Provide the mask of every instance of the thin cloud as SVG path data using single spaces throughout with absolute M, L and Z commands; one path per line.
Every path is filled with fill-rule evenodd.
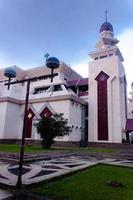
M 88 68 L 89 62 L 89 58 L 88 56 L 88 60 L 85 60 L 76 64 L 72 65 L 72 68 L 78 73 L 82 76 L 86 78 L 86 76 L 87 78 L 89 74 L 88 70 L 89 72 L 89 66 Z
M 118 45 L 119 48 L 122 53 L 122 54 L 124 58 L 124 62 L 123 62 L 125 69 L 128 85 L 128 92 L 130 91 L 131 87 L 131 83 L 133 80 L 133 29 L 127 29 L 119 35 L 117 37 L 120 41 Z

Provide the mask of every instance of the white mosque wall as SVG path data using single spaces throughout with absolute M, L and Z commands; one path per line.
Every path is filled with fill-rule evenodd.
M 79 103 L 74 102 L 70 100 L 62 100 L 58 101 L 54 101 L 41 103 L 35 103 L 32 105 L 39 115 L 39 113 L 41 113 L 43 107 L 44 109 L 46 105 L 53 113 L 61 113 L 65 114 L 62 116 L 66 119 L 68 119 L 68 124 L 69 126 L 73 126 L 72 131 L 72 132 L 69 136 L 65 136 L 62 138 L 56 138 L 56 141 L 79 141 L 81 137 L 81 133 L 80 129 L 81 125 L 81 107 Z M 34 138 L 31 139 L 38 139 L 37 135 L 38 135 L 34 128 L 33 127 L 34 133 Z M 33 136 L 33 133 L 32 134 Z
M 69 137 L 69 141 L 80 141 L 81 139 L 81 129 L 83 128 L 82 125 L 82 118 L 81 120 L 82 115 L 81 117 L 82 111 L 82 105 L 77 102 L 71 101 L 70 104 L 70 110 L 69 117 L 70 125 L 72 128 L 72 132 L 70 136 Z
M 16 84 L 12 85 L 10 85 L 10 89 L 8 91 L 7 86 L 3 85 L 5 84 L 5 82 L 1 82 L 3 83 L 0 83 L 0 97 L 11 97 L 16 99 L 21 100 L 25 99 L 26 90 L 27 82 L 23 83 Z M 52 82 L 51 84 L 51 79 L 47 78 L 48 79 L 37 80 L 33 82 L 31 80 L 30 87 L 30 94 L 32 95 L 34 91 L 35 88 L 50 86 L 54 85 L 53 84 Z M 62 80 L 60 73 L 58 76 L 54 77 L 54 84 L 59 84 L 63 83 Z M 50 93 L 49 91 L 48 95 L 46 92 L 46 96 L 50 96 L 52 92 Z M 32 98 L 36 98 L 36 95 L 33 95 Z M 63 95 L 63 91 L 59 91 L 62 92 Z M 58 93 L 54 94 L 57 95 L 57 94 Z M 44 93 L 43 95 L 45 95 Z
M 97 123 L 98 125 L 97 106 L 97 83 L 95 79 L 100 72 L 102 71 L 108 75 L 110 76 L 107 82 L 108 94 L 107 92 L 108 104 L 108 134 L 109 138 L 107 142 L 121 143 L 122 139 L 122 135 L 124 124 L 125 115 L 121 111 L 123 104 L 123 102 L 121 107 L 121 100 L 123 101 L 122 97 L 121 97 L 121 93 L 123 93 L 120 88 L 121 88 L 120 84 L 119 75 L 120 77 L 119 70 L 122 67 L 118 56 L 115 55 L 101 59 L 91 61 L 89 67 L 89 141 L 91 142 L 103 142 L 101 141 L 102 140 L 98 141 L 97 137 L 98 138 L 97 134 L 98 130 Z M 122 94 L 123 97 L 125 95 L 123 94 Z
M 7 97 L 9 97 L 20 100 L 25 98 L 25 88 L 24 84 L 20 83 L 21 84 L 10 85 L 10 89 L 8 91 L 7 86 L 4 85 L 4 83 L 1 83 L 0 86 L 0 98 Z
M 128 117 L 129 119 L 133 118 L 133 98 L 129 98 L 128 101 Z
M 110 113 L 110 118 L 108 118 L 109 122 L 110 126 L 109 132 L 111 136 L 112 134 L 112 138 L 111 142 L 121 142 L 122 140 L 122 135 L 121 118 L 122 118 L 120 108 L 121 110 L 120 99 L 120 91 L 118 90 L 119 86 L 119 77 L 112 79 L 111 84 L 111 98 L 110 111 L 109 109 Z M 112 120 L 112 124 L 111 122 Z
M 45 102 L 46 101 L 39 103 L 33 103 L 32 105 L 32 109 L 34 106 L 34 109 L 38 115 L 39 118 L 39 115 L 43 109 L 47 106 L 51 111 L 53 113 L 64 113 L 64 118 L 68 119 L 69 117 L 69 101 L 65 101 L 63 100 L 61 101 Z M 32 134 L 32 139 L 39 139 L 39 135 L 38 135 L 35 127 L 33 125 Z
M 63 137 L 63 139 L 61 138 L 57 138 L 57 140 L 70 141 L 79 141 L 81 138 L 81 107 L 82 107 L 80 103 L 73 101 L 70 100 L 70 95 L 71 95 L 70 91 L 67 90 L 63 84 L 62 85 L 62 89 L 64 90 L 51 92 L 46 92 L 39 94 L 33 94 L 34 89 L 48 85 L 53 85 L 53 83 L 49 82 L 45 82 L 45 84 L 44 85 L 44 80 L 40 80 L 40 81 L 31 82 L 30 88 L 29 105 L 35 114 L 35 116 L 33 120 L 32 133 L 31 139 L 36 140 L 40 139 L 40 137 L 37 133 L 36 129 L 34 125 L 39 114 L 44 107 L 47 106 L 51 109 L 52 113 L 56 112 L 58 113 L 62 113 L 64 114 L 64 118 L 68 119 L 68 124 L 69 126 L 73 125 L 72 133 L 68 136 Z M 2 122 L 0 127 L 1 135 L 0 134 L 1 139 L 21 139 L 22 135 L 23 126 L 24 108 L 24 104 L 26 92 L 26 83 L 21 84 L 21 83 L 17 85 L 12 85 L 10 86 L 10 90 L 7 90 L 7 86 L 4 86 L 4 84 L 0 84 L 0 95 L 2 100 L 2 97 L 5 102 L 1 103 L 1 111 L 4 113 L 1 122 Z M 58 80 L 57 84 L 61 83 L 61 82 L 58 78 Z M 54 100 L 50 100 L 50 98 L 54 98 Z M 76 98 L 77 98 L 75 94 L 73 94 Z
M 5 126 L 6 114 L 7 106 L 7 102 L 0 102 L 0 139 L 3 139 L 4 138 L 4 134 L 5 132 L 4 130 Z
M 20 106 L 19 104 L 11 103 L 8 102 L 7 104 L 6 111 L 5 121 L 4 134 L 4 139 L 18 139 L 19 134 L 18 132 L 20 124 L 20 122 L 22 119 L 20 117 Z

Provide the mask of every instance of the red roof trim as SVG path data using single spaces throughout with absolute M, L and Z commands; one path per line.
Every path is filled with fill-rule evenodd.
M 125 130 L 128 131 L 133 131 L 133 119 L 127 119 Z
M 75 86 L 88 85 L 88 78 L 83 78 L 85 79 L 79 79 L 75 80 L 67 81 L 68 86 Z

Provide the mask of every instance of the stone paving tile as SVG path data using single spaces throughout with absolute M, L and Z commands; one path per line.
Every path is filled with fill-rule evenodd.
M 106 163 L 109 164 L 119 166 L 128 167 L 132 167 L 133 169 L 133 161 L 125 160 L 115 160 L 111 162 Z
M 58 156 L 54 158 L 50 159 L 44 159 L 39 161 L 31 162 L 27 164 L 25 163 L 23 167 L 23 170 L 22 181 L 24 185 L 28 185 L 34 183 L 40 182 L 45 180 L 49 180 L 53 178 L 79 170 L 84 169 L 90 166 L 93 166 L 97 164 L 109 164 L 119 166 L 124 166 L 133 167 L 133 162 L 128 160 L 115 159 L 111 158 L 104 158 L 106 159 L 91 157 L 87 155 L 83 155 L 79 154 L 80 155 L 75 155 L 69 154 L 71 155 L 63 156 Z M 15 186 L 17 181 L 18 173 L 18 165 L 16 164 L 12 164 L 1 162 L 0 165 L 0 183 L 3 183 L 7 185 Z
M 30 184 L 46 180 L 65 174 L 76 171 L 77 170 L 83 169 L 96 164 L 98 163 L 97 159 L 92 158 L 88 158 L 88 155 L 87 157 L 70 155 L 71 156 L 60 157 L 54 158 L 50 160 L 44 160 L 30 163 L 29 165 L 25 164 L 23 167 L 23 171 L 22 180 L 23 184 L 27 185 Z M 4 164 L 0 165 L 0 182 L 5 184 L 15 186 L 17 181 L 18 169 L 18 165 L 14 164 L 8 164 L 2 163 Z

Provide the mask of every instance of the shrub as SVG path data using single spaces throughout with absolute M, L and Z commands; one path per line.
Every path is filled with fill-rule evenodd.
M 43 147 L 49 149 L 53 142 L 54 142 L 54 138 L 58 136 L 58 137 L 62 137 L 70 134 L 72 130 L 70 126 L 68 126 L 68 120 L 64 118 L 63 117 L 63 113 L 58 113 L 60 114 L 55 114 L 51 116 L 52 117 L 47 116 L 38 120 L 38 121 L 35 125 L 37 129 L 38 135 L 39 133 L 42 139 L 42 141 L 41 143 Z

